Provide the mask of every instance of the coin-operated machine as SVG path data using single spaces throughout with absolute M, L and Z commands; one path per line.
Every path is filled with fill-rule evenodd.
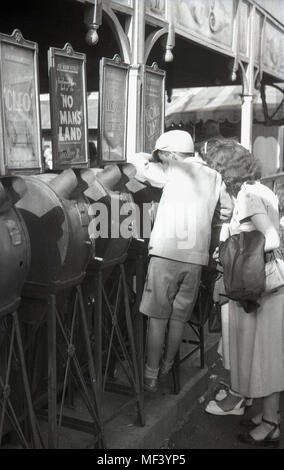
M 30 265 L 30 243 L 28 234 L 25 224 L 21 215 L 15 207 L 15 203 L 23 197 L 26 189 L 23 181 L 16 177 L 5 177 L 0 179 L 0 254 L 1 258 L 0 269 L 0 391 L 1 395 L 0 416 L 0 445 L 11 442 L 9 436 L 16 436 L 21 448 L 41 448 L 32 401 L 25 360 L 24 351 L 17 312 L 21 299 L 22 288 L 27 276 Z M 24 391 L 21 401 L 18 396 L 18 386 Z M 27 434 L 27 423 L 30 423 L 30 435 Z
M 88 197 L 90 204 L 90 212 L 93 218 L 90 228 L 91 236 L 95 236 L 95 255 L 88 265 L 86 282 L 89 298 L 93 299 L 93 346 L 97 380 L 102 401 L 103 393 L 108 390 L 121 392 L 126 387 L 137 407 L 139 419 L 142 425 L 144 421 L 143 411 L 142 390 L 138 367 L 137 345 L 135 341 L 132 313 L 130 309 L 129 294 L 130 290 L 127 281 L 125 270 L 125 263 L 130 245 L 134 235 L 135 209 L 132 196 L 125 186 L 134 171 L 134 166 L 125 164 L 120 166 L 113 164 L 106 166 L 102 169 L 94 169 L 96 176 L 95 182 L 83 193 Z M 126 375 L 123 386 L 119 381 L 119 377 L 115 380 L 115 373 L 117 369 L 123 370 Z
M 133 236 L 133 219 L 131 211 L 133 203 L 133 199 L 125 185 L 128 180 L 126 165 L 122 171 L 117 165 L 109 165 L 99 170 L 93 170 L 95 175 L 95 179 L 88 189 L 84 193 L 88 198 L 90 205 L 90 210 L 89 212 L 92 216 L 92 223 L 90 227 L 90 231 L 96 237 L 96 261 L 100 259 L 105 263 L 110 262 L 114 263 L 126 255 Z
M 94 435 L 96 442 L 102 438 L 102 425 L 97 403 L 96 379 L 92 356 L 85 310 L 81 287 L 81 283 L 85 275 L 87 266 L 93 255 L 94 246 L 89 235 L 90 216 L 88 200 L 78 188 L 78 179 L 72 168 L 57 174 L 53 173 L 38 175 L 22 176 L 27 188 L 25 195 L 16 205 L 25 222 L 31 241 L 31 265 L 23 290 L 24 299 L 31 303 L 37 299 L 43 301 L 47 311 L 47 339 L 48 361 L 47 367 L 48 373 L 48 415 L 43 411 L 38 411 L 39 417 L 48 418 L 48 448 L 58 447 L 58 429 L 61 425 L 74 428 L 83 426 L 82 422 L 63 414 L 63 408 L 69 384 L 70 376 L 76 376 L 75 382 L 84 396 L 92 421 L 89 431 Z M 86 380 L 76 350 L 76 340 L 77 318 L 80 314 L 81 330 L 88 360 L 91 392 L 87 389 Z M 68 289 L 75 289 L 72 305 L 67 310 L 62 307 L 61 301 L 66 299 L 70 293 Z M 59 391 L 61 397 L 59 417 L 57 422 L 57 404 Z M 41 347 L 37 340 L 32 347 Z M 30 355 L 35 359 L 36 350 Z M 61 356 L 57 355 L 57 348 Z
M 28 277 L 25 284 L 25 295 L 37 292 L 40 296 L 42 292 L 56 292 L 69 286 L 80 284 L 85 274 L 85 270 L 91 255 L 91 244 L 88 231 L 90 220 L 88 213 L 89 202 L 82 194 L 76 194 L 76 200 L 72 200 L 72 194 L 77 185 L 77 179 L 75 173 L 70 169 L 58 174 L 45 174 L 33 176 L 23 176 L 27 189 L 26 193 L 17 205 L 29 231 L 31 243 L 31 265 Z

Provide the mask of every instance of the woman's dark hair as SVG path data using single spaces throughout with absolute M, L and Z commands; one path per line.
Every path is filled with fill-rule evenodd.
M 254 182 L 261 178 L 261 169 L 260 162 L 244 147 L 234 140 L 221 139 L 208 142 L 206 152 L 203 157 L 209 166 L 219 172 L 222 176 L 228 191 L 231 195 L 236 196 L 244 182 Z
M 219 143 L 220 142 L 222 142 L 226 139 L 221 139 L 217 137 L 213 137 L 215 138 L 209 138 L 211 139 L 201 141 L 195 144 L 195 149 L 199 154 L 202 158 L 203 160 L 207 162 L 210 167 L 211 163 L 209 150 Z

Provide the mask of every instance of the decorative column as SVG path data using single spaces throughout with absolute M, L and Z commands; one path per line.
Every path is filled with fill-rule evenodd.
M 133 0 L 134 12 L 129 24 L 128 35 L 131 46 L 131 67 L 129 75 L 129 90 L 128 95 L 129 99 L 128 106 L 127 146 L 127 156 L 133 155 L 136 152 L 140 151 L 142 147 L 142 129 L 143 127 L 141 122 L 142 100 L 142 79 L 140 71 L 141 67 L 144 63 L 145 37 L 145 13 L 146 11 L 145 0 Z
M 254 70 L 255 62 L 255 5 L 252 5 L 250 13 L 250 19 L 249 48 L 249 63 L 246 71 L 243 75 L 243 94 L 242 98 L 241 119 L 241 144 L 250 151 L 252 150 L 252 138 L 253 116 L 253 105 L 255 86 L 254 88 L 255 76 Z
M 241 119 L 241 145 L 248 149 L 250 152 L 252 149 L 252 136 L 253 114 L 253 95 L 247 94 L 242 96 Z

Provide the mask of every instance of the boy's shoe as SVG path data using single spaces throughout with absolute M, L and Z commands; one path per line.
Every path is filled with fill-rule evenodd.
M 156 392 L 158 389 L 158 378 L 150 378 L 144 377 L 144 390 L 151 392 Z
M 168 364 L 162 363 L 162 364 L 160 368 L 159 375 L 160 377 L 164 377 L 169 374 L 172 370 L 174 364 L 174 360 L 172 363 L 166 363 Z

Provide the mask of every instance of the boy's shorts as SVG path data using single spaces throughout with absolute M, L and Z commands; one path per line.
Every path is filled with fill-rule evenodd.
M 190 318 L 192 312 L 196 301 L 199 289 L 202 266 L 200 265 L 171 260 L 166 258 L 152 256 L 150 260 L 142 298 L 140 306 L 140 312 L 150 317 L 161 319 L 172 319 L 186 323 Z

